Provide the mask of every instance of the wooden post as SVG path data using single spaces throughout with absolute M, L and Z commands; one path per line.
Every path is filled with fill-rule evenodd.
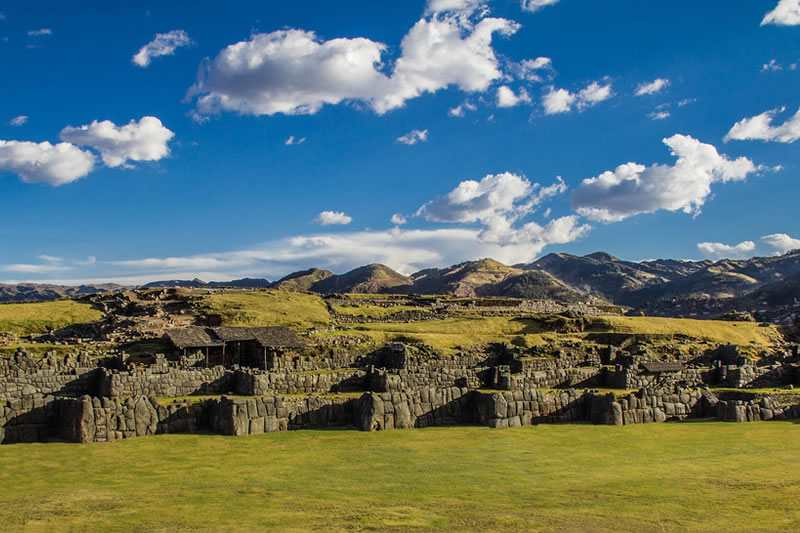
M 209 364 L 208 358 L 209 360 L 209 349 L 207 346 L 205 352 L 205 365 L 207 369 L 208 367 L 208 362 Z
M 263 354 L 264 366 L 265 373 L 267 370 L 267 363 L 266 354 L 267 350 L 265 346 L 263 350 Z
M 226 346 L 224 342 L 223 341 L 222 350 L 222 365 L 224 369 L 225 367 L 225 348 Z

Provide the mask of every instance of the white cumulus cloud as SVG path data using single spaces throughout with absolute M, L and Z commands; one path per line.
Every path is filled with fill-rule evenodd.
M 206 78 L 201 80 L 190 90 L 190 94 L 200 94 L 196 106 L 200 113 L 207 114 L 223 111 L 233 111 L 250 115 L 295 114 L 314 114 L 325 104 L 336 104 L 348 99 L 369 100 L 385 89 L 389 79 L 378 70 L 385 45 L 363 38 L 322 41 L 314 32 L 292 29 L 252 35 L 250 39 L 230 45 L 221 51 L 208 66 Z
M 743 119 L 734 125 L 724 138 L 726 142 L 730 140 L 759 140 L 786 143 L 792 143 L 800 137 L 800 109 L 782 124 L 778 126 L 773 126 L 772 122 L 776 114 L 784 112 L 786 108 L 782 107 L 764 112 L 753 117 Z
M 777 6 L 771 11 L 766 14 L 761 23 L 762 26 L 769 24 L 789 26 L 787 25 L 796 25 L 800 24 L 800 0 L 780 0 Z
M 141 47 L 139 51 L 133 56 L 131 61 L 136 65 L 143 68 L 149 66 L 153 58 L 168 55 L 174 55 L 176 49 L 180 47 L 189 46 L 195 43 L 192 40 L 184 30 L 180 29 L 157 35 L 152 41 Z
M 800 239 L 793 238 L 786 234 L 782 233 L 774 234 L 761 237 L 760 241 L 774 250 L 774 253 L 780 255 L 792 250 L 800 249 Z
M 477 2 L 444 0 L 432 4 L 433 13 L 419 20 L 402 40 L 401 51 L 390 74 L 383 60 L 387 45 L 364 38 L 322 40 L 314 32 L 292 29 L 253 35 L 250 39 L 227 46 L 207 65 L 206 72 L 190 90 L 187 97 L 197 97 L 197 112 L 204 114 L 231 111 L 252 115 L 293 114 L 315 114 L 326 104 L 333 105 L 349 101 L 362 102 L 380 114 L 404 106 L 407 100 L 452 86 L 467 92 L 486 91 L 492 82 L 504 77 L 491 44 L 494 34 L 510 35 L 517 31 L 518 24 L 510 20 L 479 15 L 478 19 L 450 10 L 463 8 L 470 12 Z
M 744 180 L 748 175 L 759 170 L 749 159 L 743 157 L 733 160 L 719 154 L 714 146 L 703 143 L 689 136 L 677 134 L 663 140 L 677 160 L 673 166 L 656 164 L 649 167 L 632 162 L 619 166 L 616 170 L 605 172 L 596 177 L 585 179 L 574 191 L 571 198 L 572 207 L 580 214 L 592 220 L 603 222 L 619 221 L 638 214 L 655 212 L 659 210 L 680 211 L 697 215 L 711 192 L 712 183 Z
M 323 211 L 312 221 L 323 226 L 334 225 L 346 225 L 352 223 L 352 218 L 343 212 Z
M 465 223 L 478 221 L 495 215 L 514 212 L 517 208 L 515 204 L 531 195 L 534 186 L 525 178 L 512 173 L 506 172 L 498 175 L 488 175 L 479 181 L 471 180 L 462 181 L 457 187 L 444 196 L 438 197 L 421 208 L 419 212 L 429 220 L 440 222 L 456 222 Z
M 452 117 L 463 117 L 467 111 L 475 111 L 478 107 L 467 101 L 465 102 L 453 108 L 449 109 L 448 115 Z
M 9 125 L 14 126 L 20 126 L 26 123 L 29 117 L 24 115 L 20 115 L 11 119 L 8 123 Z
M 408 145 L 414 145 L 420 142 L 426 142 L 428 138 L 428 130 L 426 129 L 424 130 L 414 130 L 398 138 L 397 137 L 397 142 Z
M 542 103 L 545 113 L 549 115 L 561 113 L 565 113 L 570 111 L 576 99 L 576 96 L 565 89 L 556 89 L 551 87 L 548 92 L 543 98 Z
M 651 82 L 639 84 L 635 92 L 635 96 L 651 95 L 656 94 L 660 92 L 670 84 L 670 80 L 662 78 L 658 78 Z
M 751 257 L 757 245 L 752 241 L 744 241 L 736 245 L 728 245 L 716 242 L 702 242 L 697 244 L 698 249 L 707 257 L 716 258 L 721 258 L 738 259 Z
M 523 60 L 514 66 L 515 75 L 520 79 L 532 82 L 540 82 L 553 78 L 554 70 L 552 64 L 552 59 L 548 57 L 538 57 L 534 59 Z
M 25 183 L 45 183 L 55 186 L 66 184 L 88 175 L 93 169 L 95 164 L 95 157 L 90 151 L 84 151 L 72 144 L 64 142 L 54 145 L 48 142 L 41 143 L 0 140 L 0 169 L 17 174 Z
M 522 0 L 521 5 L 522 9 L 533 12 L 538 10 L 546 6 L 555 4 L 560 0 Z
M 392 215 L 391 219 L 391 223 L 395 225 L 403 225 L 407 223 L 407 218 L 399 213 L 396 213 Z
M 570 112 L 574 108 L 581 111 L 598 103 L 609 99 L 614 96 L 610 83 L 601 84 L 600 82 L 595 81 L 577 93 L 572 93 L 565 89 L 557 89 L 551 86 L 543 98 L 542 103 L 545 114 L 549 115 Z
M 497 91 L 497 107 L 504 108 L 513 107 L 520 104 L 526 103 L 530 103 L 531 99 L 527 92 L 524 88 L 520 88 L 519 93 L 515 94 L 513 90 L 509 87 L 504 85 L 499 87 Z
M 482 7 L 486 2 L 486 0 L 430 0 L 427 11 L 435 13 L 449 11 L 461 11 L 472 12 Z
M 145 116 L 138 121 L 132 120 L 125 126 L 116 126 L 113 122 L 106 120 L 101 122 L 95 121 L 88 125 L 77 127 L 68 126 L 62 130 L 60 136 L 62 140 L 78 145 L 88 146 L 99 151 L 105 165 L 109 167 L 117 167 L 125 164 L 129 161 L 154 161 L 162 159 L 169 154 L 168 141 L 174 137 L 174 133 L 162 125 L 158 118 L 150 116 Z
M 697 244 L 698 249 L 707 257 L 715 259 L 720 259 L 724 258 L 733 259 L 744 259 L 756 256 L 781 255 L 793 250 L 800 249 L 800 240 L 792 237 L 784 233 L 778 233 L 760 237 L 758 243 L 751 241 L 744 241 L 736 245 L 730 245 L 718 242 L 702 242 Z
M 543 227 L 534 222 L 517 224 L 526 216 L 532 213 L 542 202 L 566 191 L 567 187 L 560 177 L 552 186 L 544 187 L 516 174 L 506 172 L 501 174 L 488 175 L 479 181 L 471 180 L 463 181 L 449 193 L 423 205 L 417 212 L 417 216 L 423 216 L 430 221 L 446 223 L 471 223 L 478 222 L 484 227 L 477 236 L 483 241 L 503 245 L 527 243 L 539 250 L 548 244 L 571 242 L 584 235 L 591 229 L 589 225 L 580 225 L 576 216 L 563 217 L 552 221 Z

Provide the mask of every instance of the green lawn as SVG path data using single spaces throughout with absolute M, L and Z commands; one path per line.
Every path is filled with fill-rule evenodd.
M 800 529 L 800 471 L 793 467 L 800 459 L 800 426 L 787 422 L 728 424 L 711 422 L 623 426 L 553 425 L 503 430 L 469 427 L 363 433 L 352 431 L 305 431 L 240 438 L 203 435 L 158 436 L 104 444 L 33 444 L 0 446 L 1 522 L 5 531 L 300 531 L 316 530 L 383 531 L 498 531 L 787 531 Z

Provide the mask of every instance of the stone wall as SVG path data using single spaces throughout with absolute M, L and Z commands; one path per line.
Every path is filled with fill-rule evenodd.
M 543 388 L 547 389 L 558 388 L 591 388 L 603 386 L 605 382 L 604 368 L 600 367 L 582 367 L 578 368 L 567 368 L 561 369 L 555 368 L 543 371 L 529 371 L 524 374 L 514 374 L 505 376 L 505 379 L 500 381 L 498 388 L 512 390 L 532 388 Z
M 757 366 L 750 364 L 739 366 L 722 366 L 718 370 L 720 376 L 719 381 L 728 387 L 737 388 L 751 387 L 755 388 L 778 387 L 794 383 L 796 379 L 796 371 L 795 366 L 776 363 L 768 366 Z
M 477 368 L 443 369 L 441 371 L 413 372 L 402 370 L 391 372 L 381 369 L 372 371 L 368 374 L 367 389 L 376 392 L 396 392 L 414 389 L 434 387 L 438 388 L 465 387 L 473 389 L 489 384 L 492 380 L 492 368 L 484 367 Z
M 731 422 L 744 422 L 779 419 L 791 419 L 800 418 L 800 404 L 788 405 L 782 405 L 776 397 L 762 396 L 750 393 L 735 391 L 725 391 L 719 393 L 712 398 L 716 400 L 715 409 L 717 420 Z
M 191 369 L 170 368 L 166 370 L 147 368 L 121 372 L 119 371 L 102 369 L 98 385 L 98 395 L 113 398 L 126 398 L 136 396 L 172 397 L 199 394 L 223 394 L 233 391 L 233 372 L 226 371 L 221 365 L 213 368 Z
M 298 399 L 289 399 L 278 396 L 268 396 L 245 399 L 235 399 L 224 397 L 219 400 L 209 400 L 207 405 L 210 429 L 217 434 L 239 436 L 300 429 L 314 429 L 330 427 L 342 427 L 352 425 L 355 399 L 314 397 Z
M 364 431 L 372 431 L 388 429 L 399 429 L 434 426 L 449 426 L 472 422 L 473 418 L 473 392 L 466 388 L 450 387 L 452 388 L 426 388 L 403 392 L 379 393 L 367 392 L 358 401 L 355 421 L 356 427 Z
M 341 369 L 327 373 L 277 373 L 237 369 L 234 376 L 235 390 L 237 395 L 260 396 L 271 394 L 300 394 L 360 391 L 364 391 L 367 373 L 363 370 L 351 369 Z
M 362 349 L 331 349 L 325 350 L 311 349 L 301 353 L 291 352 L 271 354 L 267 356 L 267 365 L 269 370 L 276 371 L 293 372 L 323 370 L 331 370 L 359 366 L 361 360 L 369 357 L 369 352 Z
M 678 372 L 653 374 L 645 372 L 639 365 L 632 367 L 624 367 L 618 366 L 614 369 L 608 368 L 604 376 L 603 383 L 606 388 L 627 389 L 662 387 L 666 385 L 680 384 L 685 387 L 699 387 L 705 384 L 711 384 L 716 382 L 716 370 L 708 368 L 687 368 Z
M 549 423 L 561 423 L 581 421 L 587 420 L 587 413 L 591 413 L 591 404 L 594 394 L 569 390 L 555 394 L 545 394 L 539 391 L 530 389 L 487 393 L 475 392 L 475 422 L 492 427 L 515 427 L 534 424 Z
M 61 401 L 59 432 L 60 437 L 72 442 L 107 442 L 121 439 L 146 436 L 165 433 L 193 433 L 207 425 L 206 407 L 203 403 L 193 405 L 188 402 L 175 403 L 165 406 L 159 404 L 157 399 L 140 396 L 131 397 L 122 401 L 114 398 L 84 396 L 80 398 Z
M 45 441 L 59 431 L 61 416 L 61 405 L 54 396 L 35 393 L 26 395 L 0 403 L 0 442 L 4 444 L 24 442 L 40 442 Z
M 0 379 L 0 402 L 6 402 L 11 401 L 34 394 L 76 396 L 95 393 L 97 380 L 101 370 L 95 367 L 87 368 L 83 366 L 70 369 L 64 373 L 55 372 L 49 368 L 38 369 L 30 373 L 15 373 L 4 376 Z

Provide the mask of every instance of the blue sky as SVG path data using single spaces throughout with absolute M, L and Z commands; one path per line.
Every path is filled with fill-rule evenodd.
M 549 252 L 584 254 L 602 250 L 631 261 L 661 257 L 691 259 L 769 255 L 800 247 L 797 207 L 800 188 L 800 90 L 800 0 L 678 1 L 663 3 L 620 0 L 440 0 L 381 3 L 344 0 L 340 2 L 166 2 L 132 5 L 0 2 L 0 179 L 0 281 L 125 282 L 197 277 L 220 280 L 249 276 L 275 278 L 312 265 L 340 272 L 376 261 L 406 273 L 489 256 L 509 264 L 528 262 Z

